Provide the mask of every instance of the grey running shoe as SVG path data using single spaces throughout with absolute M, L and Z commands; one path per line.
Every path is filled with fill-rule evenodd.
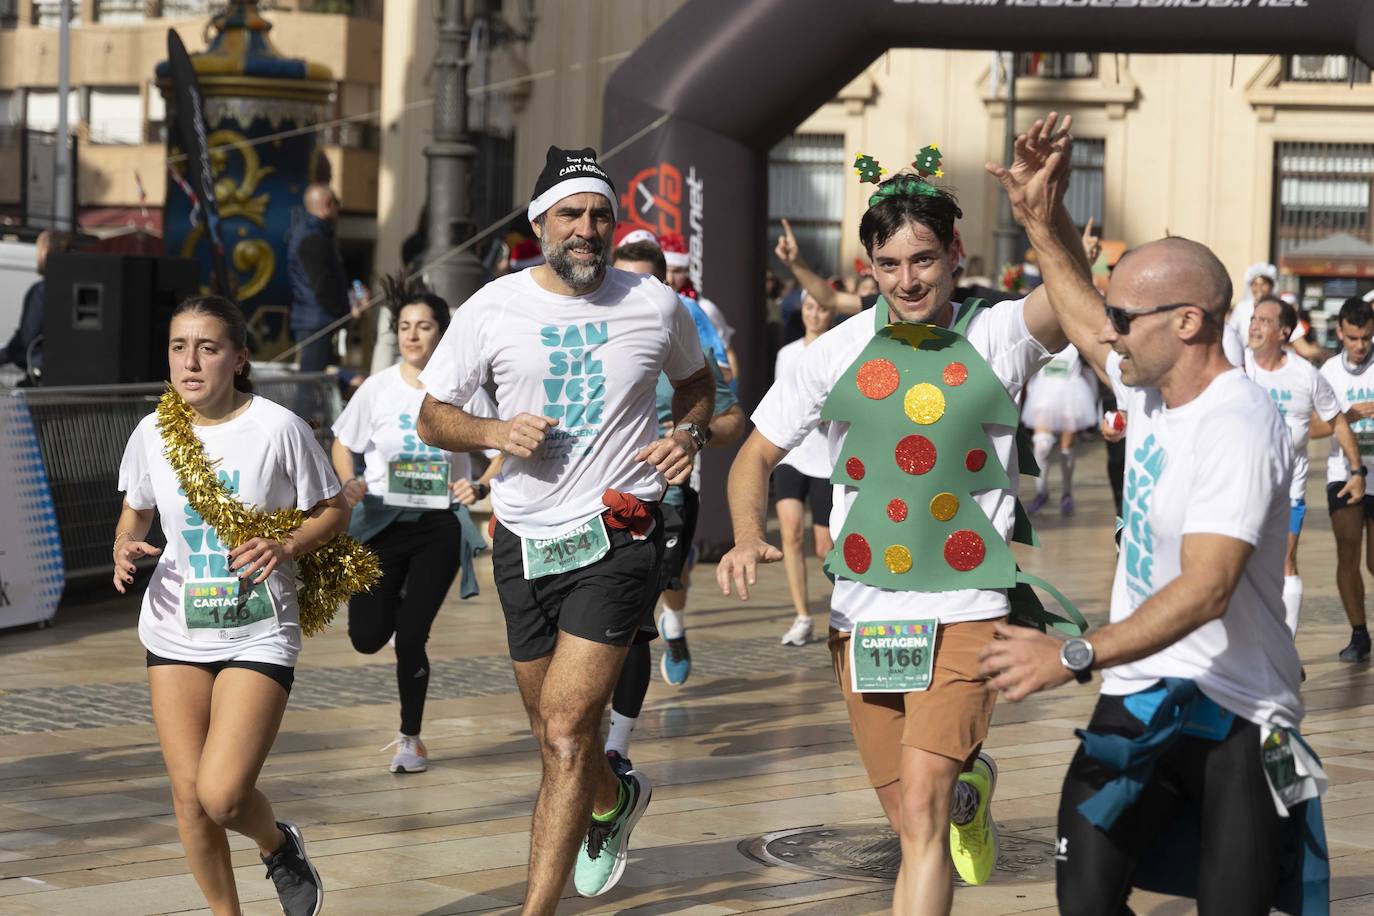
M 419 736 L 408 736 L 398 732 L 396 739 L 381 749 L 383 751 L 396 747 L 397 749 L 389 766 L 390 773 L 419 773 L 427 771 L 427 749 Z
M 307 857 L 302 835 L 298 828 L 291 822 L 276 822 L 287 838 L 282 847 L 262 860 L 267 869 L 267 877 L 271 878 L 276 888 L 284 916 L 318 916 L 323 906 L 324 892 L 320 876 Z

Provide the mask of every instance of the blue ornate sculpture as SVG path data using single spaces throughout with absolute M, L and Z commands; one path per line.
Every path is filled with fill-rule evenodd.
M 326 105 L 334 88 L 332 73 L 323 65 L 282 57 L 267 38 L 271 25 L 260 15 L 255 0 L 238 0 L 209 23 L 213 37 L 207 50 L 191 57 L 202 91 L 210 160 L 229 270 L 236 283 L 236 296 L 248 317 L 257 357 L 269 357 L 290 344 L 287 322 L 291 296 L 286 276 L 284 239 L 307 183 L 328 178 L 328 168 L 315 127 L 324 120 Z M 199 260 L 203 286 L 208 289 L 211 275 L 209 247 L 182 180 L 185 159 L 175 124 L 177 115 L 166 61 L 156 67 L 159 87 L 168 103 L 168 180 L 164 208 L 166 253 Z

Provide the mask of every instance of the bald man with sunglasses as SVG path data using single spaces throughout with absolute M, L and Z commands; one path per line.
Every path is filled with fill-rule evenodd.
M 1300 662 L 1285 620 L 1282 596 L 1293 448 L 1282 419 L 1264 390 L 1228 361 L 1222 343 L 1231 287 L 1227 272 L 1209 248 L 1183 238 L 1165 238 L 1136 248 L 1117 264 L 1104 302 L 1080 262 L 1053 230 L 1052 216 L 1068 182 L 1062 170 L 1050 167 L 1020 175 L 994 168 L 1035 248 L 1049 296 L 1069 340 L 1115 391 L 1128 416 L 1124 528 L 1112 595 L 1110 625 L 1067 642 L 1031 629 L 1004 627 L 980 655 L 980 672 L 1011 701 L 1101 672 L 1101 696 L 1063 785 L 1056 856 L 1060 911 L 1069 915 L 1125 912 L 1132 883 L 1145 887 L 1150 867 L 1169 860 L 1152 843 L 1176 824 L 1191 824 L 1200 832 L 1200 853 L 1173 871 L 1187 874 L 1202 914 L 1267 914 L 1277 895 L 1283 841 L 1317 788 L 1299 790 L 1271 770 L 1270 748 L 1293 756 L 1303 705 L 1299 693 Z M 1081 320 L 1099 302 L 1096 322 Z M 1068 151 L 1047 151 L 1047 161 Z

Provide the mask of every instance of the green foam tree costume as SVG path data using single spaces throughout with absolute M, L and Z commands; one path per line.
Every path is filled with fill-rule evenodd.
M 820 419 L 851 424 L 830 481 L 859 489 L 825 567 L 830 574 L 888 590 L 934 592 L 968 589 L 1009 589 L 1013 618 L 1041 629 L 1051 626 L 1076 635 L 1088 627 L 1075 608 L 1049 584 L 1020 571 L 1010 548 L 973 496 L 977 492 L 1011 487 L 1009 475 L 995 455 L 986 425 L 1017 427 L 1019 411 L 990 366 L 963 335 L 974 315 L 988 304 L 979 299 L 965 302 L 952 329 L 922 323 L 888 322 L 888 304 L 880 297 L 874 308 L 877 332 L 828 397 Z M 1037 540 L 1018 500 L 1012 540 L 1034 545 Z M 1047 589 L 1063 607 L 1068 620 L 1046 611 L 1029 586 Z M 1026 473 L 1038 474 L 1032 458 Z

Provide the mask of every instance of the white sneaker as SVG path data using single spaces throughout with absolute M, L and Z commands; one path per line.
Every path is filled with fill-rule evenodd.
M 808 617 L 797 617 L 789 629 L 783 636 L 781 640 L 782 645 L 804 646 L 809 642 L 813 634 L 813 619 Z
M 418 773 L 427 771 L 427 750 L 419 736 L 409 736 L 398 733 L 397 738 L 380 750 L 397 749 L 388 768 L 391 773 Z

